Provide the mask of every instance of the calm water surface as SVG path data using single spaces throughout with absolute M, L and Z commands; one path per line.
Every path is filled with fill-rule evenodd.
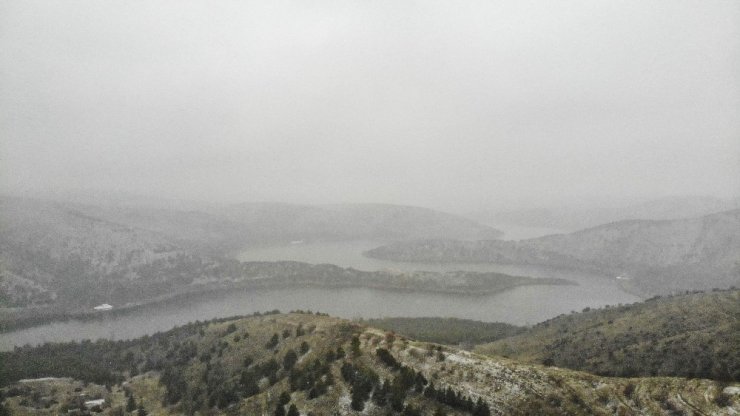
M 426 270 L 437 271 L 458 270 L 493 271 L 516 275 L 565 278 L 578 282 L 579 286 L 525 286 L 494 295 L 477 297 L 421 293 L 399 293 L 367 289 L 289 289 L 249 291 L 241 290 L 218 294 L 206 294 L 186 299 L 149 306 L 123 314 L 110 316 L 102 314 L 100 320 L 57 322 L 16 331 L 0 335 L 0 350 L 7 350 L 16 345 L 35 344 L 46 342 L 104 338 L 115 339 L 127 339 L 164 330 L 193 321 L 278 309 L 285 311 L 296 309 L 318 310 L 336 316 L 348 318 L 393 316 L 445 316 L 490 321 L 499 321 L 522 325 L 532 324 L 574 310 L 611 304 L 636 302 L 638 298 L 620 290 L 614 279 L 586 273 L 526 266 L 450 264 L 431 264 L 399 263 L 365 258 L 361 253 L 380 244 L 371 240 L 341 243 L 308 243 L 246 250 L 238 257 L 242 260 L 291 260 L 315 263 L 330 263 L 362 270 Z

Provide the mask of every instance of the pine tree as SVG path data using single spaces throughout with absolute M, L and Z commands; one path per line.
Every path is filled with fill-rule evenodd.
M 433 383 L 430 383 L 424 391 L 424 396 L 430 398 L 436 398 L 436 391 Z
M 268 349 L 271 349 L 278 345 L 279 341 L 279 337 L 277 333 L 274 333 L 269 342 L 264 346 Z
M 144 408 L 143 403 L 141 400 L 138 405 L 137 416 L 147 416 L 148 413 L 147 412 Z
M 125 412 L 133 412 L 136 408 L 136 403 L 134 398 L 131 394 L 128 398 L 125 410 L 127 411 Z
M 287 416 L 300 416 L 300 414 L 295 404 L 291 404 L 288 411 Z
M 380 387 L 376 388 L 373 392 L 372 399 L 375 404 L 379 407 L 383 407 L 387 404 L 388 384 L 384 381 Z
M 360 348 L 360 341 L 358 337 L 354 335 L 351 341 L 351 348 L 352 356 L 354 357 L 358 357 L 362 354 Z
M 286 354 L 283 359 L 283 367 L 286 371 L 290 371 L 294 366 L 297 361 L 298 358 L 296 353 L 291 348 Z
M 480 398 L 479 398 L 475 406 L 473 413 L 474 416 L 490 416 L 491 414 L 489 406 Z

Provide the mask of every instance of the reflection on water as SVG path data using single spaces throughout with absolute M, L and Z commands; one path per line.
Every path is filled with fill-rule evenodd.
M 18 345 L 78 339 L 96 339 L 100 338 L 127 339 L 164 330 L 193 321 L 278 309 L 285 311 L 296 309 L 309 309 L 347 318 L 393 316 L 446 316 L 489 321 L 499 321 L 522 325 L 531 324 L 574 310 L 611 304 L 635 302 L 637 298 L 620 290 L 614 279 L 584 273 L 533 267 L 501 265 L 437 264 L 397 263 L 365 258 L 360 253 L 379 244 L 375 242 L 350 242 L 346 243 L 312 243 L 247 250 L 238 257 L 243 260 L 292 260 L 316 263 L 331 263 L 363 270 L 395 269 L 400 270 L 431 270 L 435 271 L 458 270 L 494 271 L 517 275 L 564 278 L 578 282 L 579 286 L 525 286 L 494 295 L 477 297 L 421 293 L 397 293 L 367 289 L 291 289 L 248 291 L 232 291 L 225 294 L 206 294 L 179 301 L 150 306 L 121 315 L 109 316 L 99 320 L 58 322 L 12 332 L 0 335 L 0 350 L 6 350 Z

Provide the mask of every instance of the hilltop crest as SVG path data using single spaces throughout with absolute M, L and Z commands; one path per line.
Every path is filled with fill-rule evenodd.
M 341 319 L 302 313 L 266 315 L 193 324 L 133 341 L 72 344 L 53 344 L 35 348 L 21 348 L 0 357 L 10 364 L 1 372 L 5 395 L 12 390 L 13 394 L 4 404 L 12 411 L 35 406 L 69 410 L 79 405 L 70 393 L 77 380 L 93 382 L 81 390 L 91 399 L 104 399 L 101 409 L 105 414 L 121 414 L 131 400 L 150 414 L 191 414 L 208 409 L 216 414 L 274 414 L 280 405 L 286 413 L 293 405 L 300 414 L 385 415 L 390 413 L 464 415 L 591 414 L 660 414 L 672 411 L 717 413 L 724 405 L 740 409 L 731 397 L 722 396 L 725 386 L 708 380 L 669 378 L 606 378 L 563 369 L 521 364 L 505 359 L 495 359 L 438 344 L 419 342 Z M 17 383 L 20 378 L 71 377 L 75 380 L 52 380 Z M 56 404 L 34 391 L 50 391 L 54 385 Z M 112 386 L 109 391 L 96 385 Z

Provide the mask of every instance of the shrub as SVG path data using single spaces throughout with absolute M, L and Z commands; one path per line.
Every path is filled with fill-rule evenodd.
M 283 359 L 283 367 L 286 371 L 290 371 L 294 366 L 297 361 L 298 358 L 296 353 L 291 348 L 286 354 Z
M 275 333 L 268 342 L 265 346 L 266 349 L 271 349 L 278 345 L 279 341 L 279 337 L 277 333 Z

